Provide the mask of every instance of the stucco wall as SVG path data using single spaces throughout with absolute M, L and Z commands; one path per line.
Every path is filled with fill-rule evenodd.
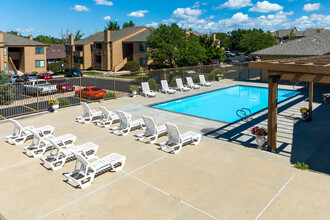
M 44 47 L 44 54 L 35 54 L 35 47 L 24 47 L 24 57 L 22 61 L 24 62 L 23 66 L 23 70 L 22 68 L 19 70 L 25 73 L 30 73 L 33 71 L 42 72 L 46 72 L 47 70 L 46 51 L 46 47 Z M 36 60 L 43 60 L 45 65 L 43 66 L 45 67 L 36 67 Z

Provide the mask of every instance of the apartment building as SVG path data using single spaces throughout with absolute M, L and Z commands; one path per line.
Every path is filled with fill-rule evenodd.
M 146 65 L 145 55 L 146 49 L 145 42 L 150 30 L 146 27 L 129 27 L 115 31 L 105 30 L 94 34 L 86 38 L 74 42 L 74 36 L 70 34 L 69 43 L 66 48 L 66 52 L 69 57 L 70 62 L 70 66 L 85 70 L 90 69 L 112 71 L 118 71 L 129 61 L 135 61 L 139 63 L 143 66 Z
M 47 45 L 39 42 L 33 41 L 33 37 L 31 35 L 27 38 L 20 37 L 18 36 L 3 32 L 0 32 L 0 69 L 12 74 L 32 73 L 32 71 L 43 72 L 47 71 L 46 54 L 46 49 Z
M 323 28 L 313 28 L 307 29 L 304 31 L 299 31 L 295 28 L 291 28 L 293 29 L 282 29 L 272 32 L 272 37 L 273 35 L 276 39 L 277 43 L 283 43 L 288 41 L 293 39 L 289 39 L 293 36 L 296 40 L 297 39 L 318 34 L 326 33 L 330 32 L 330 30 Z

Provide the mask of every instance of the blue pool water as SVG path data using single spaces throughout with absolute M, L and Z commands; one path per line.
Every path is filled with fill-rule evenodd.
M 268 88 L 245 86 L 235 86 L 227 88 L 194 96 L 159 104 L 153 105 L 152 107 L 186 114 L 230 123 L 242 119 L 236 115 L 236 110 L 243 108 L 249 108 L 253 114 L 268 107 Z M 300 92 L 287 90 L 282 90 L 278 89 L 278 102 L 280 102 L 290 98 L 298 94 Z

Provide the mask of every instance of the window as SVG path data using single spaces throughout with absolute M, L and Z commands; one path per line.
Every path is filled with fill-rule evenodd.
M 68 46 L 65 47 L 66 52 L 70 52 L 70 47 Z
M 45 65 L 45 64 L 44 60 L 36 60 L 36 67 L 44 67 Z
M 44 47 L 36 47 L 35 50 L 35 54 L 44 54 Z
M 4 54 L 6 57 L 7 53 L 7 49 L 8 48 L 4 47 Z
M 146 44 L 140 44 L 140 51 L 146 51 Z
M 78 51 L 83 51 L 83 47 L 81 46 L 75 46 L 75 50 Z
M 7 62 L 4 62 L 4 70 L 7 70 Z
M 140 58 L 139 60 L 140 66 L 145 66 L 146 64 L 146 59 L 144 58 Z

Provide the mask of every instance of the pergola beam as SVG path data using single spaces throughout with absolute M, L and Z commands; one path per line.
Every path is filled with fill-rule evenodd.
M 284 80 L 297 81 L 295 82 L 302 81 L 308 82 L 325 83 L 330 83 L 330 75 L 322 74 L 311 74 L 305 73 L 289 72 L 273 71 L 269 71 L 269 74 L 272 75 L 277 75 L 281 76 L 281 79 Z

